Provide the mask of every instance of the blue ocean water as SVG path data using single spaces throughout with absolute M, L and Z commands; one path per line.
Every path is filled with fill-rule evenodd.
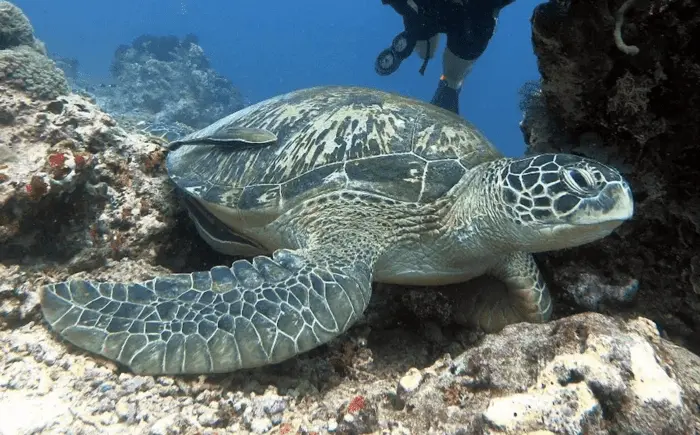
M 189 33 L 196 34 L 213 68 L 230 79 L 250 103 L 299 88 L 325 84 L 340 84 L 369 86 L 429 100 L 435 91 L 441 71 L 441 57 L 445 42 L 443 37 L 436 57 L 429 64 L 423 77 L 418 72 L 422 61 L 415 55 L 405 61 L 397 72 L 387 77 L 378 76 L 374 70 L 375 58 L 403 28 L 401 18 L 391 7 L 382 5 L 379 0 L 357 0 L 342 2 L 330 2 L 326 0 L 283 1 L 241 0 L 230 2 L 210 0 L 123 0 L 119 2 L 99 2 L 92 0 L 14 0 L 31 20 L 38 38 L 43 40 L 52 54 L 78 59 L 80 71 L 94 80 L 108 80 L 110 64 L 117 46 L 128 43 L 143 33 L 183 36 Z M 507 156 L 521 155 L 525 147 L 518 125 L 523 116 L 518 107 L 520 86 L 525 82 L 539 78 L 530 38 L 530 17 L 539 0 L 518 0 L 501 11 L 496 33 L 466 81 L 460 99 L 461 115 L 477 125 Z

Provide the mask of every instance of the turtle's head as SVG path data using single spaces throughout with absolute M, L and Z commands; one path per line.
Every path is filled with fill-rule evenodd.
M 500 196 L 508 229 L 505 233 L 515 247 L 527 252 L 539 252 L 579 246 L 605 237 L 625 221 L 632 218 L 634 209 L 632 193 L 628 184 L 617 170 L 592 160 L 568 154 L 543 154 L 538 156 L 512 160 L 500 170 L 496 197 Z

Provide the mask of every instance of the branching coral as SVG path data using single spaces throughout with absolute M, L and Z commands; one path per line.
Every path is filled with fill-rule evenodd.
M 614 89 L 615 92 L 608 101 L 608 109 L 609 113 L 622 114 L 633 116 L 648 109 L 649 99 L 648 95 L 654 83 L 651 79 L 645 76 L 635 76 L 628 71 L 617 79 Z

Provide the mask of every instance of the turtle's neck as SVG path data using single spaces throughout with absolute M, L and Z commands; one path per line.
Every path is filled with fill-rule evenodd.
M 469 171 L 451 193 L 452 197 L 451 208 L 445 216 L 443 226 L 446 230 L 445 236 L 455 241 L 455 250 L 465 250 L 471 254 L 475 252 L 486 252 L 494 254 L 506 253 L 518 249 L 514 242 L 517 229 L 515 225 L 508 216 L 503 198 L 502 181 L 501 176 L 502 170 L 508 166 L 512 159 L 504 158 L 493 161 L 483 163 Z
M 495 177 L 490 174 L 498 174 L 505 164 L 495 165 L 485 163 L 469 171 L 463 178 L 448 194 L 434 202 L 404 210 L 398 219 L 391 220 L 396 229 L 395 236 L 379 259 L 375 269 L 375 280 L 390 283 L 416 285 L 450 284 L 467 280 L 484 273 L 507 252 L 514 249 L 505 242 L 509 239 L 502 232 L 504 217 L 503 205 L 498 202 L 502 194 Z

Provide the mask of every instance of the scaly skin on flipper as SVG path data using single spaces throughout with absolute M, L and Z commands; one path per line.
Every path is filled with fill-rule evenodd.
M 469 286 L 471 291 L 467 292 L 454 308 L 456 318 L 460 323 L 478 327 L 488 333 L 500 331 L 507 325 L 524 321 L 532 323 L 544 323 L 550 319 L 552 312 L 552 302 L 550 294 L 532 255 L 520 252 L 516 252 L 507 256 L 488 271 L 487 275 L 498 279 L 505 287 L 505 294 L 497 289 L 489 288 L 488 283 L 476 281 Z
M 384 202 L 363 205 L 369 209 L 374 207 L 375 221 L 367 222 L 345 217 L 354 215 L 365 196 L 357 195 L 323 207 L 316 201 L 310 202 L 277 225 L 295 229 L 294 233 L 303 240 L 305 247 L 297 250 L 279 249 L 270 256 L 255 256 L 252 261 L 238 260 L 231 267 L 219 266 L 209 271 L 166 275 L 141 283 L 96 283 L 84 280 L 77 280 L 45 286 L 42 295 L 42 306 L 45 318 L 54 330 L 71 343 L 124 364 L 137 374 L 190 374 L 227 372 L 277 363 L 326 343 L 345 331 L 359 319 L 368 305 L 371 295 L 372 270 L 378 254 L 388 244 L 378 227 L 386 224 Z
M 271 257 L 255 257 L 251 262 L 240 260 L 233 263 L 232 267 L 218 266 L 209 271 L 165 276 L 139 284 L 94 283 L 86 280 L 76 280 L 44 286 L 42 301 L 45 317 L 55 331 L 73 344 L 126 365 L 136 374 L 189 374 L 226 372 L 277 363 L 321 345 L 343 332 L 357 320 L 368 304 L 371 293 L 371 264 L 348 258 L 330 258 L 324 253 L 314 252 L 306 254 L 287 250 L 278 250 Z M 324 259 L 314 261 L 314 254 Z

